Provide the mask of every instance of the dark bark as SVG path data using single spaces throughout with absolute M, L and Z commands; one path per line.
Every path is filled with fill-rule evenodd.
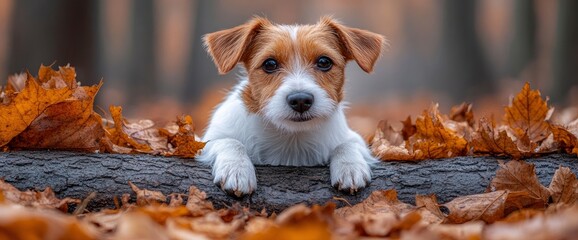
M 40 190 L 48 186 L 52 187 L 59 197 L 85 198 L 93 190 L 99 194 L 89 205 L 89 209 L 97 209 L 105 207 L 113 207 L 113 197 L 132 192 L 127 183 L 130 180 L 141 188 L 161 191 L 166 194 L 175 193 L 187 193 L 189 186 L 194 185 L 206 192 L 209 199 L 218 206 L 230 205 L 239 200 L 229 197 L 213 184 L 210 167 L 202 165 L 193 160 L 145 155 L 92 154 L 69 152 L 45 151 L 17 151 L 6 153 L 0 153 L 0 176 L 21 190 L 34 188 Z M 498 167 L 497 159 L 492 157 L 460 157 L 450 159 L 430 160 L 415 162 L 382 162 L 374 166 L 372 185 L 355 195 L 340 193 L 330 186 L 329 167 L 279 167 L 261 166 L 257 167 L 258 188 L 251 197 L 240 200 L 241 204 L 257 210 L 265 208 L 271 211 L 279 211 L 297 203 L 322 204 L 331 201 L 333 197 L 345 198 L 351 205 L 362 201 L 374 190 L 395 188 L 398 192 L 400 200 L 413 204 L 416 194 L 436 194 L 440 202 L 446 202 L 458 196 L 485 192 Z M 578 169 L 576 156 L 555 154 L 547 156 L 525 160 L 536 165 L 536 170 L 541 183 L 548 186 L 555 170 L 561 165 L 570 167 L 575 173 Z M 344 205 L 343 201 L 337 201 L 339 206 Z

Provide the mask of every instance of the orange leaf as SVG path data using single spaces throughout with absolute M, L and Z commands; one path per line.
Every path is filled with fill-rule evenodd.
M 102 123 L 101 117 L 93 111 L 93 104 L 95 96 L 102 84 L 102 82 L 98 85 L 87 87 L 79 87 L 75 89 L 72 97 L 61 102 L 52 105 L 46 108 L 30 125 L 27 129 L 12 140 L 8 146 L 18 148 L 53 149 L 71 149 L 89 151 L 93 151 L 101 149 L 101 145 L 100 140 L 104 137 L 105 133 Z
M 522 157 L 522 153 L 517 146 L 504 130 L 501 131 L 497 134 L 494 132 L 495 128 L 493 121 L 489 124 L 487 119 L 483 118 L 480 121 L 478 129 L 475 133 L 471 143 L 475 153 L 481 153 L 503 155 L 508 155 L 514 158 L 514 159 L 518 159 Z
M 300 204 L 291 207 L 281 213 L 276 220 L 276 225 L 267 228 L 259 232 L 246 234 L 240 239 L 253 240 L 264 239 L 301 240 L 312 239 L 310 240 L 323 239 L 332 239 L 332 235 L 330 229 L 330 224 L 333 217 L 332 214 L 332 206 L 324 207 L 314 206 L 312 209 Z
M 125 119 L 122 116 L 122 107 L 118 106 L 110 106 L 109 109 L 114 122 L 114 128 L 107 131 L 107 135 L 110 140 L 116 145 L 123 147 L 133 148 L 137 151 L 144 152 L 151 152 L 152 150 L 149 146 L 143 143 L 139 143 L 134 139 L 129 136 L 125 131 L 125 127 L 127 123 Z
M 576 136 L 575 136 L 569 131 L 565 128 L 560 126 L 550 124 L 550 130 L 552 131 L 554 138 L 555 142 L 557 142 L 560 148 L 560 149 L 564 150 L 568 153 L 572 153 L 578 146 L 578 140 Z
M 424 111 L 422 115 L 416 119 L 416 128 L 417 132 L 409 139 L 409 143 L 416 159 L 428 159 L 455 157 L 465 155 L 467 152 L 467 142 L 464 138 L 457 135 L 451 130 L 445 127 L 442 123 L 442 119 L 437 110 L 437 104 L 433 104 L 429 111 Z
M 509 106 L 504 109 L 506 113 L 504 118 L 506 123 L 514 132 L 518 140 L 521 139 L 526 135 L 532 143 L 538 144 L 538 143 L 546 138 L 550 133 L 547 121 L 550 117 L 551 113 L 551 109 L 547 107 L 547 102 L 542 99 L 539 90 L 531 90 L 529 83 L 526 83 L 521 92 L 516 95 Z
M 204 142 L 197 141 L 194 132 L 194 126 L 192 121 L 192 117 L 187 115 L 188 116 L 182 116 L 177 119 L 177 124 L 179 127 L 177 134 L 169 138 L 171 145 L 175 146 L 175 150 L 172 155 L 184 157 L 188 158 L 192 158 L 196 156 L 205 145 Z
M 24 89 L 16 95 L 8 105 L 0 104 L 0 147 L 5 145 L 16 136 L 22 132 L 48 107 L 52 105 L 63 101 L 72 95 L 72 90 L 68 88 L 48 89 L 41 87 L 35 79 L 29 74 Z
M 449 119 L 458 122 L 464 122 L 468 123 L 469 126 L 474 126 L 474 122 L 475 122 L 472 108 L 472 104 L 470 104 L 463 102 L 465 103 L 459 104 L 461 105 L 453 106 L 450 110 Z

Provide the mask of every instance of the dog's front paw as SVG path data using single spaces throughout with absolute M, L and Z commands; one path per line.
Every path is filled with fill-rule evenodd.
M 249 161 L 243 161 L 234 160 L 230 161 L 222 161 L 221 164 L 215 164 L 213 169 L 214 181 L 220 188 L 228 194 L 237 197 L 242 197 L 246 195 L 250 195 L 257 187 L 257 183 L 255 171 L 253 164 Z
M 345 162 L 341 161 L 331 162 L 330 168 L 331 180 L 331 184 L 339 190 L 353 194 L 359 190 L 367 186 L 371 180 L 371 171 L 370 167 L 368 163 L 364 161 L 349 161 Z

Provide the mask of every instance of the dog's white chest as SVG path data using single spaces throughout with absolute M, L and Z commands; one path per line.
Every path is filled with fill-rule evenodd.
M 252 149 L 253 151 L 249 154 L 253 156 L 254 162 L 258 164 L 271 165 L 305 166 L 327 165 L 329 161 L 329 157 L 331 149 L 325 144 L 319 142 L 310 133 L 302 133 L 300 134 L 265 134 L 261 136 L 262 138 L 256 141 L 256 145 Z

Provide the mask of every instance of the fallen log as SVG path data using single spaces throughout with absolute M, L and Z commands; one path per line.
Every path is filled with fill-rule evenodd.
M 83 199 L 92 192 L 98 193 L 88 206 L 88 210 L 114 207 L 113 197 L 132 192 L 127 182 L 130 180 L 140 188 L 160 191 L 166 194 L 175 193 L 187 193 L 191 184 L 206 192 L 209 199 L 218 207 L 229 206 L 236 202 L 257 210 L 264 209 L 278 212 L 297 203 L 316 204 L 323 204 L 337 197 L 351 204 L 358 203 L 367 197 L 372 191 L 392 188 L 397 190 L 399 199 L 412 204 L 416 194 L 435 194 L 440 202 L 446 202 L 458 196 L 480 193 L 484 192 L 498 168 L 498 160 L 493 157 L 462 157 L 414 162 L 380 162 L 374 166 L 371 185 L 354 195 L 337 191 L 330 184 L 329 171 L 328 167 L 284 167 L 256 166 L 258 187 L 253 195 L 240 200 L 228 196 L 212 183 L 211 168 L 189 159 L 144 155 L 108 154 L 50 151 L 16 151 L 0 153 L 0 176 L 19 189 L 34 189 L 41 190 L 50 185 L 59 198 L 69 197 Z M 570 167 L 574 172 L 578 172 L 578 160 L 575 155 L 553 154 L 547 156 L 524 160 L 534 164 L 541 184 L 548 185 L 555 171 L 560 165 Z M 344 201 L 335 201 L 340 206 L 345 205 Z

